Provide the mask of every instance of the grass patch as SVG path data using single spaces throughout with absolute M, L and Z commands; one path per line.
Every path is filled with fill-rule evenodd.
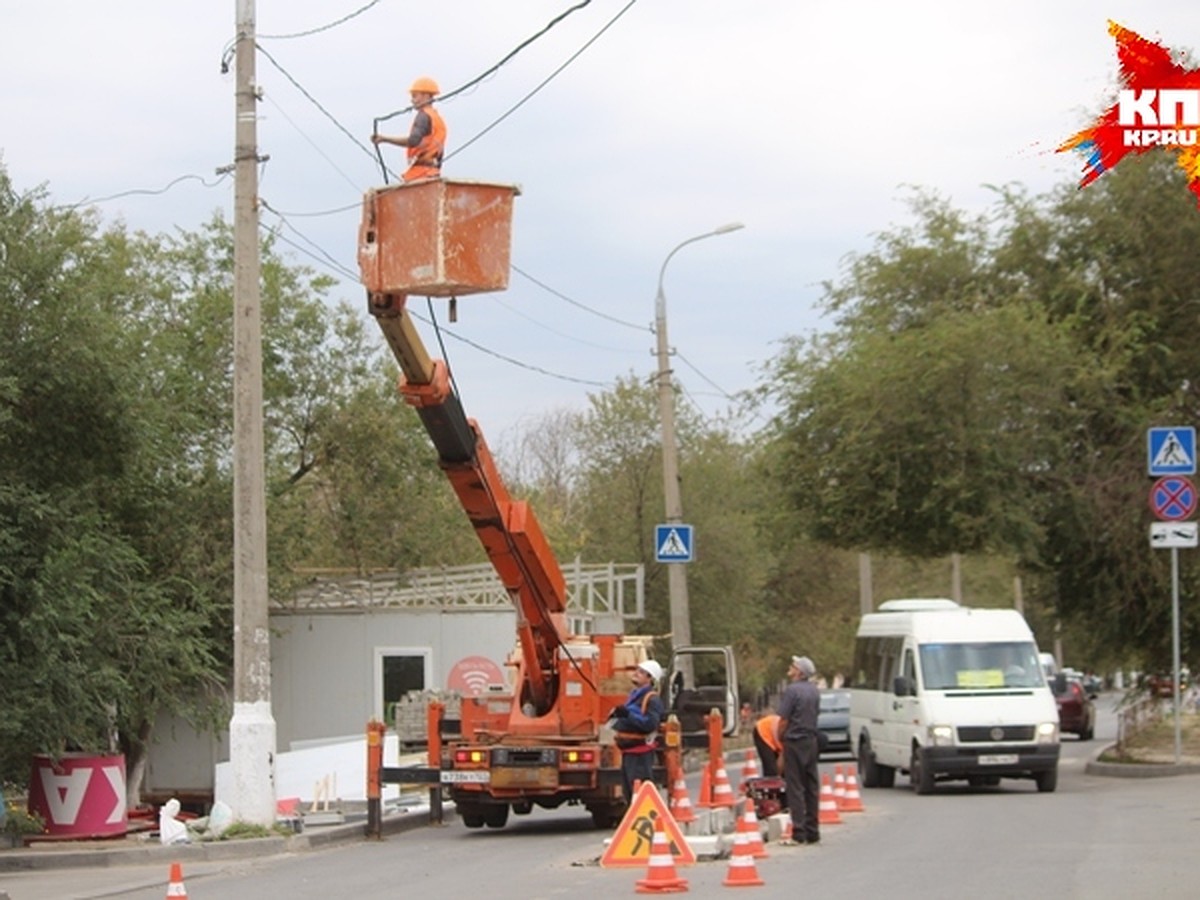
M 1115 748 L 1100 755 L 1100 761 L 1114 763 L 1150 763 L 1173 764 L 1175 760 L 1175 723 L 1173 710 L 1168 710 L 1160 720 L 1142 729 L 1126 741 L 1119 752 Z M 1183 711 L 1180 720 L 1182 758 L 1200 761 L 1200 714 L 1194 711 Z

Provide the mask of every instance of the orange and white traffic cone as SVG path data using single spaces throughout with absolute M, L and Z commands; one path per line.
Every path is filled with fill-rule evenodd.
M 726 886 L 760 886 L 765 884 L 756 871 L 755 857 L 750 845 L 750 836 L 741 825 L 739 819 L 739 827 L 734 836 L 734 845 L 726 876 L 722 883 Z
M 669 809 L 670 813 L 678 824 L 686 824 L 696 821 L 697 817 L 695 813 L 687 791 L 685 779 L 681 776 L 674 781 L 672 788 Z
M 838 810 L 838 806 L 833 794 L 832 788 L 828 774 L 823 774 L 820 793 L 818 823 L 822 825 L 829 824 L 841 824 L 842 821 Z
M 759 822 L 752 800 L 747 799 L 742 817 L 738 821 L 738 829 L 746 832 L 749 838 L 750 853 L 757 859 L 768 858 L 768 853 L 763 840 Z
M 688 880 L 677 876 L 670 843 L 663 826 L 661 818 L 655 822 L 655 830 L 652 842 L 646 878 L 636 881 L 636 893 L 655 893 L 684 892 L 688 891 Z
M 745 792 L 746 782 L 761 777 L 761 772 L 757 760 L 757 755 L 754 751 L 750 751 L 744 763 L 741 774 L 741 787 Z
M 842 766 L 839 764 L 835 766 L 835 772 L 833 780 L 833 792 L 839 811 L 843 809 L 843 805 L 845 794 L 846 782 Z
M 178 900 L 178 898 L 187 898 L 187 893 L 183 880 L 181 864 L 177 862 L 173 862 L 170 867 L 169 874 L 169 881 L 166 896 L 167 900 Z
M 851 764 L 848 770 L 844 801 L 840 808 L 846 812 L 860 812 L 865 811 L 860 792 L 855 767 Z
M 735 806 L 736 800 L 723 760 L 718 760 L 712 788 L 712 807 L 717 808 L 731 808 Z

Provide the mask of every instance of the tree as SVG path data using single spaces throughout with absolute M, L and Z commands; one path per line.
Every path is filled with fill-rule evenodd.
M 1200 224 L 1178 173 L 1165 156 L 1145 156 L 1082 192 L 1061 190 L 1033 200 L 1016 190 L 1001 191 L 989 215 L 970 218 L 937 199 L 919 195 L 913 205 L 916 225 L 880 236 L 873 251 L 852 257 L 841 282 L 827 286 L 825 302 L 838 319 L 834 332 L 808 344 L 790 340 L 770 371 L 782 411 L 774 424 L 774 471 L 789 483 L 791 512 L 811 537 L 847 548 L 881 550 L 930 559 L 951 552 L 998 554 L 1017 560 L 1031 581 L 1027 599 L 1065 618 L 1084 618 L 1101 639 L 1089 649 L 1100 655 L 1106 646 L 1129 662 L 1162 656 L 1163 565 L 1146 548 L 1144 485 L 1144 427 L 1157 421 L 1194 422 L 1196 349 L 1177 319 L 1200 293 L 1191 259 Z

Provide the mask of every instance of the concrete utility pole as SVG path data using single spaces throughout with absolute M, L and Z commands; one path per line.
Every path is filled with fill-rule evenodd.
M 234 425 L 233 442 L 234 482 L 234 706 L 229 728 L 232 778 L 217 787 L 217 797 L 230 806 L 237 821 L 270 826 L 275 818 L 274 760 L 276 748 L 276 729 L 271 708 L 266 541 L 259 241 L 258 234 L 256 103 L 258 99 L 255 81 L 255 0 L 237 0 L 236 68 L 234 310 Z
M 663 280 L 667 266 L 673 256 L 683 247 L 700 240 L 738 230 L 744 227 L 741 223 L 730 223 L 682 242 L 670 251 L 660 269 L 655 308 L 656 313 L 655 324 L 658 372 L 657 376 L 662 438 L 665 511 L 667 524 L 681 524 L 683 519 L 675 424 L 674 393 L 669 362 L 666 314 L 666 300 L 663 285 Z M 677 647 L 691 644 L 690 612 L 685 563 L 667 563 L 672 644 Z

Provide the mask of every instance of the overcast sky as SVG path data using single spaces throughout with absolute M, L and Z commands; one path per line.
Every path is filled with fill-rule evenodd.
M 660 267 L 679 242 L 737 220 L 745 229 L 692 244 L 673 256 L 664 279 L 670 338 L 687 401 L 713 416 L 760 379 L 757 367 L 777 353 L 779 338 L 818 330 L 820 282 L 838 277 L 845 254 L 869 248 L 874 233 L 907 222 L 906 185 L 936 190 L 960 207 L 981 210 L 991 198 L 987 185 L 1017 182 L 1036 192 L 1077 180 L 1083 161 L 1052 150 L 1114 98 L 1115 50 L 1107 18 L 1175 48 L 1200 49 L 1200 21 L 1186 0 L 1011 0 L 1005 3 L 868 0 L 593 0 L 561 21 L 476 88 L 439 106 L 450 130 L 447 177 L 518 184 L 512 259 L 517 268 L 507 292 L 462 298 L 454 331 L 496 355 L 447 338 L 446 349 L 467 409 L 495 445 L 551 410 L 585 408 L 587 396 L 630 372 L 649 378 L 655 369 L 651 326 Z M 214 174 L 233 159 L 234 73 L 220 70 L 235 30 L 236 0 L 49 0 L 10 2 L 0 30 L 0 157 L 19 191 L 45 184 L 54 203 L 94 202 L 105 218 L 153 233 L 195 229 L 219 209 L 232 221 L 233 179 Z M 260 119 L 262 222 L 302 248 L 286 254 L 342 281 L 333 296 L 363 307 L 355 260 L 359 199 L 383 178 L 367 143 L 374 119 L 406 107 L 411 79 L 427 73 L 447 92 L 484 73 L 575 3 L 540 0 L 258 0 Z M 383 124 L 384 133 L 406 133 L 408 115 Z M 400 171 L 402 150 L 389 148 L 386 158 Z

